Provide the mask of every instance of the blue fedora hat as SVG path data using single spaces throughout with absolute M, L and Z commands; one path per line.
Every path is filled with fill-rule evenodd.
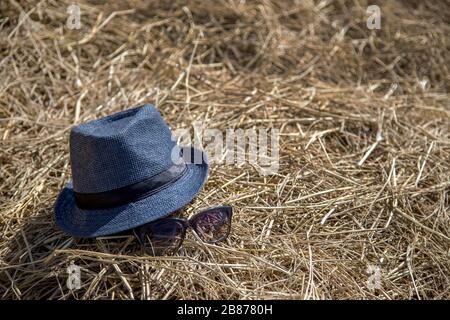
M 149 104 L 73 127 L 70 134 L 70 152 L 72 175 L 72 181 L 67 184 L 60 193 L 55 204 L 55 217 L 57 225 L 65 232 L 76 237 L 94 237 L 112 234 L 127 230 L 168 215 L 189 203 L 198 194 L 207 178 L 208 170 L 206 155 L 197 149 L 189 147 L 178 148 L 169 128 L 157 110 Z

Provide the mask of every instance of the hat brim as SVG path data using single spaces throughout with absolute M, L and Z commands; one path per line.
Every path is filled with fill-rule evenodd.
M 95 237 L 113 234 L 137 227 L 141 225 L 158 219 L 168 215 L 190 203 L 200 191 L 208 176 L 208 165 L 206 161 L 201 164 L 187 164 L 187 169 L 183 176 L 174 183 L 157 193 L 141 200 L 124 205 L 112 208 L 96 210 L 84 210 L 77 207 L 74 196 L 72 183 L 71 182 L 63 188 L 58 197 L 55 204 L 55 219 L 57 224 L 64 232 L 75 237 Z

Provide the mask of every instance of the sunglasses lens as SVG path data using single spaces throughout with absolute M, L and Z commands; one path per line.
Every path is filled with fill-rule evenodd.
M 183 240 L 184 228 L 180 222 L 173 220 L 163 220 L 151 223 L 145 226 L 141 229 L 139 237 L 144 246 L 154 255 L 166 255 L 175 253 L 180 246 Z
M 203 241 L 207 242 L 212 243 L 225 239 L 228 235 L 230 230 L 231 224 L 231 215 L 228 213 L 226 208 L 214 208 L 201 213 L 193 219 L 193 226 L 196 232 Z

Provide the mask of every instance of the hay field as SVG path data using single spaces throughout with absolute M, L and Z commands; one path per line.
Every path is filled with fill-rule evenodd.
M 450 235 L 449 226 L 450 148 L 449 65 L 450 3 L 446 1 L 276 1 L 223 0 L 212 2 L 192 1 L 77 1 L 81 12 L 80 29 L 67 28 L 68 8 L 74 1 L 1 0 L 0 9 L 0 299 L 450 299 Z M 197 120 L 209 128 L 275 128 L 281 130 L 279 171 L 276 175 L 262 176 L 253 165 L 236 166 L 212 164 L 209 180 L 199 196 L 181 213 L 187 217 L 202 208 L 227 203 L 234 206 L 233 229 L 227 242 L 217 246 L 203 245 L 190 232 L 181 251 L 176 256 L 154 257 L 144 255 L 132 237 L 74 239 L 60 232 L 53 221 L 53 204 L 60 189 L 70 178 L 68 135 L 72 125 L 145 103 L 154 103 L 172 128 L 188 128 Z M 376 3 L 381 9 L 381 30 L 368 30 L 366 6 Z M 69 290 L 66 284 L 70 262 L 81 267 L 81 289 Z M 372 289 L 374 268 L 380 271 L 381 284 Z

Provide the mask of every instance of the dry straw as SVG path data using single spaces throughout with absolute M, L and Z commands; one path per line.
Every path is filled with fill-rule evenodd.
M 449 169 L 450 165 L 449 55 L 450 13 L 448 2 L 386 1 L 381 4 L 381 30 L 367 29 L 367 1 L 236 1 L 195 2 L 128 1 L 98 5 L 99 1 L 80 1 L 81 29 L 68 30 L 66 23 L 70 1 L 33 1 L 5 0 L 0 2 L 0 297 L 4 299 L 205 299 L 229 298 L 244 299 L 450 299 Z M 229 240 L 220 246 L 204 245 L 190 235 L 179 254 L 169 257 L 150 257 L 143 254 L 133 238 L 125 237 L 91 240 L 72 239 L 56 229 L 51 210 L 58 192 L 70 178 L 68 135 L 71 125 L 119 111 L 146 102 L 156 104 L 172 128 L 188 127 L 196 120 L 211 128 L 276 128 L 281 130 L 279 174 L 264 177 L 252 166 L 213 165 L 209 180 L 199 197 L 182 212 L 186 217 L 204 207 L 227 203 L 234 205 L 234 226 Z M 81 289 L 67 289 L 67 268 L 72 262 L 81 267 Z M 374 289 L 366 283 L 373 278 L 370 266 L 381 269 L 381 284 Z

